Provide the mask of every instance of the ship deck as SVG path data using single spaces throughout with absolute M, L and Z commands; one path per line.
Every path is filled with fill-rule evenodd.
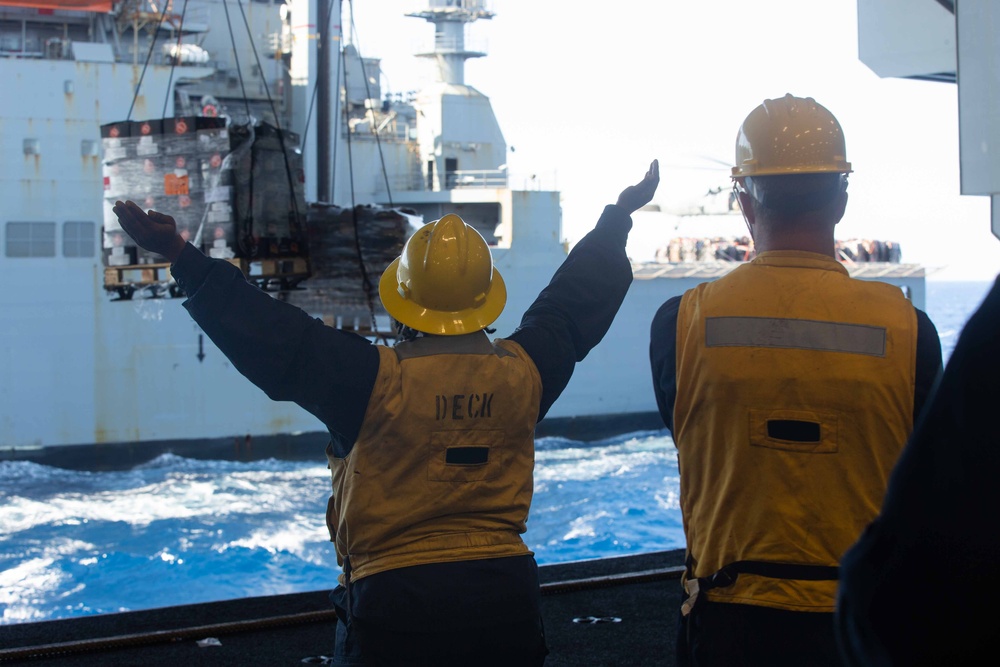
M 154 665 L 319 664 L 332 653 L 335 621 L 325 590 L 12 625 L 0 626 L 0 663 L 84 667 L 138 665 Z M 546 667 L 588 665 L 643 667 L 674 665 L 675 618 L 680 601 L 679 578 L 685 553 L 681 550 L 541 566 L 542 608 L 549 651 Z M 200 647 L 198 641 L 212 636 L 220 645 Z

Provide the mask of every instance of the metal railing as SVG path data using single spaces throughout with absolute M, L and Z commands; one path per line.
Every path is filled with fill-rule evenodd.
M 465 189 L 505 189 L 539 191 L 548 190 L 555 190 L 555 174 L 542 176 L 535 174 L 523 177 L 510 174 L 505 170 L 469 170 L 457 171 L 435 176 L 433 184 L 429 184 L 425 175 L 416 170 L 412 173 L 399 176 L 390 184 L 394 191 L 441 191 Z
M 504 170 L 467 170 L 465 171 L 455 171 L 444 174 L 444 189 L 475 188 L 508 188 L 508 173 Z

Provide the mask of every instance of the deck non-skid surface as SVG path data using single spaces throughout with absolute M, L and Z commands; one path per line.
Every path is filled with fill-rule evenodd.
M 33 623 L 0 626 L 0 664 L 35 664 L 81 667 L 151 665 L 303 665 L 332 652 L 335 621 L 330 611 L 327 591 L 318 591 Z M 542 608 L 550 653 L 545 666 L 668 666 L 674 664 L 675 621 L 680 598 L 680 584 L 671 571 L 684 563 L 682 550 L 539 567 L 543 589 Z M 27 647 L 41 647 L 65 643 L 73 647 L 73 652 L 53 653 L 51 649 L 41 650 L 37 657 L 23 656 L 12 659 L 10 651 Z M 180 630 L 206 627 L 220 631 L 203 635 Z M 81 643 L 100 641 L 100 650 L 81 650 Z M 221 645 L 200 647 L 197 641 L 214 637 Z M 103 646 L 108 638 L 121 638 L 117 646 Z M 295 623 L 275 624 L 275 617 L 286 617 Z

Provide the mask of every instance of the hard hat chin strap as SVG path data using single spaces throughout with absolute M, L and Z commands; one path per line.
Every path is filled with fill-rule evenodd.
M 734 180 L 733 185 L 733 194 L 739 207 L 750 237 L 756 246 L 756 239 L 754 239 L 754 233 L 743 205 L 741 194 L 749 194 L 738 180 Z

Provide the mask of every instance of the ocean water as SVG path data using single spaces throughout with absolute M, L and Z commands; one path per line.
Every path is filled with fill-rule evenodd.
M 329 490 L 329 474 L 324 464 L 273 460 L 252 462 L 208 461 L 165 455 L 129 471 L 97 473 L 65 470 L 23 462 L 0 461 L 0 625 L 235 598 L 333 588 L 338 571 L 323 519 Z M 525 539 L 541 565 L 683 547 L 676 449 L 666 431 L 631 433 L 595 443 L 543 437 L 536 444 L 535 495 Z M 990 283 L 928 282 L 927 311 L 939 331 L 946 360 L 963 325 L 988 291 Z

